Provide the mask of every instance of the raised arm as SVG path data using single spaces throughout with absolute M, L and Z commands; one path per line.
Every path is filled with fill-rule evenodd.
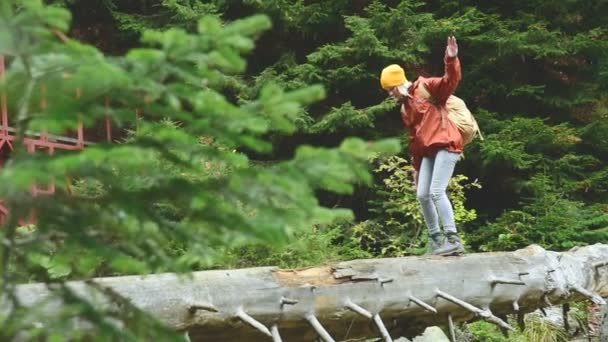
M 461 79 L 461 71 L 460 62 L 458 58 L 458 46 L 455 36 L 448 37 L 444 60 L 445 70 L 443 77 L 437 77 L 429 78 L 426 84 L 428 91 L 438 104 L 442 105 L 446 102 L 448 97 L 455 91 Z

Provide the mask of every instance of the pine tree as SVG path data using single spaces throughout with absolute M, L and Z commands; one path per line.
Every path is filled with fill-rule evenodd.
M 541 0 L 505 4 L 479 1 L 367 1 L 246 1 L 240 2 L 214 1 L 207 6 L 224 21 L 229 22 L 252 12 L 264 12 L 276 25 L 262 36 L 244 76 L 226 81 L 226 87 L 243 101 L 252 100 L 265 84 L 273 82 L 287 89 L 296 89 L 310 83 L 322 83 L 327 91 L 327 97 L 299 114 L 295 139 L 318 145 L 334 146 L 345 137 L 353 135 L 368 138 L 403 136 L 404 132 L 396 107 L 378 87 L 378 74 L 382 67 L 391 63 L 403 64 L 409 77 L 440 75 L 443 71 L 442 57 L 446 35 L 458 36 L 464 76 L 456 94 L 464 99 L 476 115 L 487 140 L 467 146 L 466 160 L 458 165 L 456 172 L 480 181 L 482 188 L 467 193 L 467 206 L 477 209 L 479 219 L 462 227 L 474 236 L 474 249 L 498 239 L 500 234 L 486 235 L 487 227 L 495 223 L 508 230 L 501 216 L 521 210 L 534 217 L 538 207 L 552 204 L 533 196 L 540 191 L 583 206 L 589 215 L 602 222 L 608 193 L 604 137 L 608 134 L 606 120 L 607 51 L 605 2 L 575 0 L 558 4 Z M 126 6 L 123 1 L 113 0 L 108 7 L 115 26 L 124 34 L 133 35 L 148 27 L 171 26 L 194 27 L 193 15 L 198 10 L 192 2 L 149 1 L 147 6 Z M 353 196 L 323 196 L 322 202 L 355 208 L 358 218 L 370 217 L 368 201 L 379 200 L 372 191 L 360 190 Z M 270 155 L 251 157 L 267 160 L 281 160 L 293 154 L 292 137 L 274 133 L 270 140 L 279 147 Z M 577 237 L 589 233 L 601 240 L 607 238 L 602 232 L 606 224 L 579 225 Z M 531 225 L 518 232 L 525 241 L 538 240 Z M 535 180 L 550 174 L 551 183 L 536 190 Z M 590 240 L 561 240 L 554 247 L 585 243 Z M 91 20 L 83 9 L 79 23 L 85 25 Z
M 67 279 L 89 279 L 95 275 L 134 274 L 168 271 L 181 272 L 212 265 L 219 250 L 254 241 L 278 246 L 310 226 L 353 217 L 349 210 L 321 206 L 314 192 L 321 190 L 340 193 L 351 193 L 356 184 L 370 184 L 367 159 L 372 153 L 397 151 L 399 145 L 393 139 L 367 143 L 358 138 L 346 139 L 336 148 L 299 146 L 293 157 L 267 166 L 256 165 L 243 151 L 265 155 L 273 150 L 268 138 L 273 134 L 289 135 L 295 131 L 304 106 L 324 98 L 322 86 L 311 86 L 287 91 L 268 81 L 253 98 L 240 102 L 224 94 L 225 85 L 247 68 L 243 55 L 254 50 L 254 39 L 271 26 L 268 17 L 259 15 L 224 24 L 212 15 L 197 21 L 195 34 L 179 28 L 143 31 L 140 47 L 129 50 L 124 56 L 107 56 L 94 47 L 66 38 L 71 13 L 61 7 L 44 5 L 40 0 L 14 0 L 0 4 L 0 53 L 8 57 L 7 75 L 0 88 L 7 96 L 18 139 L 10 161 L 0 172 L 0 194 L 10 210 L 8 221 L 0 230 L 0 292 L 13 307 L 0 315 L 0 340 L 51 338 L 60 336 L 65 339 L 86 339 L 90 337 L 126 340 L 180 338 L 114 294 L 98 290 L 127 309 L 116 312 L 90 306 L 64 284 Z M 23 138 L 29 130 L 61 134 L 82 122 L 89 127 L 108 115 L 117 127 L 131 131 L 123 141 L 94 144 L 77 153 L 59 153 L 53 156 L 24 153 Z M 50 318 L 35 310 L 22 309 L 13 294 L 16 283 L 30 280 L 46 281 L 56 296 L 70 305 Z M 57 190 L 53 196 L 30 197 L 31 184 L 47 184 L 54 181 Z M 27 218 L 34 209 L 37 219 L 33 227 L 20 227 L 20 219 Z M 73 330 L 73 317 L 93 325 L 84 331 Z M 39 107 L 41 99 L 47 98 L 47 106 Z M 110 106 L 103 105 L 110 98 Z

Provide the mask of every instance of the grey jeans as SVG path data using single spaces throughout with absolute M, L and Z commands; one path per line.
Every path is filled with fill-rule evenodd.
M 461 154 L 448 151 L 444 149 L 438 151 L 434 157 L 423 157 L 418 175 L 417 194 L 417 198 L 421 205 L 424 218 L 431 236 L 440 232 L 439 223 L 440 218 L 445 233 L 450 232 L 456 232 L 456 228 L 453 209 L 452 205 L 447 195 L 447 187 L 457 162 L 460 158 Z

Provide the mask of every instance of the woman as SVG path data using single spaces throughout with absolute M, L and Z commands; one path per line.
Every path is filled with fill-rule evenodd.
M 428 254 L 443 255 L 451 255 L 460 254 L 464 252 L 455 224 L 453 208 L 447 196 L 447 187 L 455 166 L 463 151 L 463 138 L 454 123 L 448 119 L 445 105 L 448 98 L 456 89 L 461 78 L 460 63 L 458 57 L 458 46 L 455 37 L 451 36 L 448 40 L 444 58 L 445 72 L 443 76 L 428 78 L 420 77 L 412 83 L 407 81 L 404 70 L 400 66 L 393 64 L 383 69 L 380 77 L 382 87 L 400 101 L 402 119 L 409 132 L 409 146 L 415 171 L 415 180 L 417 195 L 429 233 Z M 446 239 L 443 244 L 438 221 L 441 221 Z

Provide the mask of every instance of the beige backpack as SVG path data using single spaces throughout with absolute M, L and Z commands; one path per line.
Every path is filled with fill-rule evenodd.
M 463 100 L 456 96 L 450 95 L 446 103 L 446 108 L 448 112 L 448 117 L 458 128 L 462 135 L 464 145 L 469 144 L 477 135 L 482 141 L 483 139 L 479 127 L 473 115 L 469 110 Z M 419 82 L 419 88 L 423 96 L 436 105 L 436 103 L 422 82 Z

